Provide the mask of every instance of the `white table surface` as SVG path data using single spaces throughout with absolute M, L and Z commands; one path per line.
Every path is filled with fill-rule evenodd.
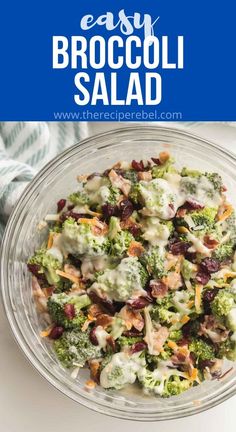
M 0 432 L 7 432 L 63 432 L 75 431 L 92 432 L 101 432 L 108 431 L 117 432 L 121 430 L 125 432 L 157 431 L 168 432 L 180 432 L 186 431 L 197 432 L 205 430 L 217 432 L 235 432 L 236 418 L 236 396 L 218 406 L 208 411 L 188 418 L 158 423 L 140 423 L 110 418 L 87 409 L 77 404 L 61 394 L 49 384 L 33 369 L 20 350 L 14 340 L 3 312 L 2 306 L 0 306 Z M 236 151 L 236 128 L 228 124 L 191 124 L 191 129 L 200 135 L 207 137 L 224 145 L 228 148 Z M 107 125 L 99 124 L 90 124 L 89 129 L 90 133 L 107 128 Z

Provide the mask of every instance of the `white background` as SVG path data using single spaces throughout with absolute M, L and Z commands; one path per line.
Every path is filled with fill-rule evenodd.
M 158 423 L 141 423 L 115 419 L 93 412 L 77 404 L 61 394 L 50 385 L 38 374 L 24 357 L 13 338 L 1 306 L 0 307 L 0 432 L 67 432 L 71 431 L 94 432 L 120 431 L 127 432 L 155 431 L 168 432 L 181 432 L 185 431 L 198 432 L 204 430 L 219 432 L 234 432 L 236 427 L 236 396 L 230 399 L 219 406 L 208 411 L 188 418 Z M 199 123 L 190 125 L 179 125 L 179 127 L 186 127 L 201 135 L 213 140 L 236 152 L 236 128 L 231 124 L 203 124 Z M 89 132 L 93 133 L 108 127 L 105 124 L 89 124 Z M 110 124 L 109 128 L 114 126 Z

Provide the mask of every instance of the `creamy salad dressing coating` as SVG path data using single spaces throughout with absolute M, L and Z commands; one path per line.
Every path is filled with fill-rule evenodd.
M 67 198 L 63 197 L 57 204 L 57 214 L 45 216 L 50 230 L 48 238 L 28 261 L 28 268 L 34 276 L 34 287 L 33 291 L 38 308 L 51 324 L 41 332 L 41 337 L 49 337 L 53 344 L 58 360 L 76 376 L 80 367 L 89 367 L 91 375 L 89 386 L 99 384 L 106 389 L 121 389 L 136 382 L 145 393 L 165 397 L 175 396 L 212 377 L 220 376 L 223 358 L 236 361 L 236 219 L 234 209 L 227 201 L 222 180 L 217 173 L 204 173 L 186 168 L 177 170 L 168 152 L 162 152 L 159 156 L 146 160 L 118 163 L 103 173 L 79 176 L 78 189 Z
M 137 258 L 129 257 L 123 259 L 117 267 L 113 269 L 108 269 L 104 271 L 104 273 L 97 278 L 97 282 L 94 282 L 88 292 L 95 291 L 104 294 L 111 300 L 119 301 L 123 302 L 129 299 L 134 299 L 141 296 L 146 296 L 147 292 L 142 288 L 140 275 L 139 273 L 140 269 L 140 265 Z

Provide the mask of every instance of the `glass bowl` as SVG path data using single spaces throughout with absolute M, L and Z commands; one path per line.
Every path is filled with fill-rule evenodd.
M 32 297 L 31 278 L 26 267 L 27 259 L 42 242 L 46 234 L 44 230 L 37 232 L 36 225 L 49 213 L 56 213 L 56 203 L 60 198 L 65 197 L 76 188 L 76 175 L 102 171 L 119 160 L 145 159 L 157 155 L 160 151 L 168 149 L 175 158 L 178 167 L 186 166 L 197 169 L 215 171 L 222 175 L 232 204 L 236 207 L 236 156 L 218 146 L 188 133 L 164 127 L 135 126 L 116 130 L 89 138 L 72 147 L 61 154 L 42 169 L 26 189 L 17 204 L 8 223 L 3 240 L 1 262 L 1 284 L 3 300 L 8 319 L 16 339 L 26 356 L 39 372 L 43 376 L 60 391 L 79 403 L 98 412 L 125 419 L 148 421 L 164 420 L 182 417 L 200 412 L 218 404 L 236 393 L 236 372 L 235 367 L 220 380 L 208 381 L 178 396 L 167 399 L 146 396 L 129 388 L 120 392 L 106 391 L 98 386 L 91 390 L 86 389 L 84 384 L 88 377 L 88 372 L 81 370 L 76 380 L 70 376 L 70 372 L 62 368 L 55 357 L 50 345 L 46 340 L 40 338 L 39 331 L 43 326 L 36 313 Z

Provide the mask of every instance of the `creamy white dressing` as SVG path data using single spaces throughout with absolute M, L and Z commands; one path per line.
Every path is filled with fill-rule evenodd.
M 164 220 L 168 220 L 174 217 L 178 207 L 182 205 L 185 201 L 184 196 L 180 193 L 177 182 L 174 182 L 172 177 L 169 177 L 169 180 L 164 179 L 160 178 L 152 180 L 148 182 L 144 181 L 139 181 L 140 189 L 140 193 L 144 201 L 145 207 L 143 211 L 142 210 L 143 214 L 153 216 L 157 216 Z
M 97 256 L 104 255 L 104 251 L 103 246 L 106 240 L 104 236 L 101 235 L 97 236 L 93 234 L 89 226 L 85 224 L 77 224 L 65 223 L 60 239 L 60 247 L 63 251 L 65 255 L 69 253 L 75 255 L 82 255 Z
M 95 291 L 99 293 L 101 292 L 106 294 L 106 296 L 112 300 L 119 301 L 125 301 L 129 299 L 133 299 L 142 296 L 146 296 L 147 292 L 142 288 L 140 275 L 139 272 L 139 265 L 137 257 L 129 257 L 123 259 L 117 267 L 113 269 L 106 269 L 104 273 L 98 277 L 97 282 L 94 282 L 88 291 Z
M 128 384 L 133 384 L 136 379 L 138 371 L 143 367 L 145 363 L 145 359 L 140 359 L 140 354 L 131 356 L 124 352 L 120 352 L 113 355 L 111 360 L 105 367 L 102 371 L 100 377 L 100 383 L 103 388 L 109 388 L 114 387 L 118 389 L 123 387 Z
M 163 248 L 167 245 L 170 232 L 167 226 L 163 224 L 161 224 L 159 219 L 154 217 L 150 217 L 143 220 L 142 227 L 143 235 L 141 236 L 153 246 L 160 246 L 158 247 Z
M 205 176 L 201 176 L 200 178 L 192 177 L 182 177 L 180 185 L 181 194 L 185 195 L 185 199 L 192 199 L 196 200 L 202 204 L 211 207 L 218 207 L 222 202 L 222 197 L 220 193 L 215 189 L 213 183 Z
M 102 326 L 97 326 L 95 330 L 95 334 L 98 342 L 98 346 L 101 348 L 105 348 L 107 344 L 107 338 L 109 337 L 109 333 L 106 332 Z
M 207 257 L 211 255 L 211 250 L 206 247 L 199 238 L 198 238 L 191 233 L 189 231 L 187 234 L 187 238 L 191 243 L 192 241 L 192 246 L 187 250 L 190 252 L 198 252 L 202 254 L 203 255 L 207 256 Z
M 82 275 L 87 279 L 93 279 L 94 277 L 94 273 L 97 272 L 104 271 L 108 266 L 110 262 L 110 258 L 106 255 L 101 255 L 103 256 L 93 257 L 84 257 L 82 261 L 81 268 Z

